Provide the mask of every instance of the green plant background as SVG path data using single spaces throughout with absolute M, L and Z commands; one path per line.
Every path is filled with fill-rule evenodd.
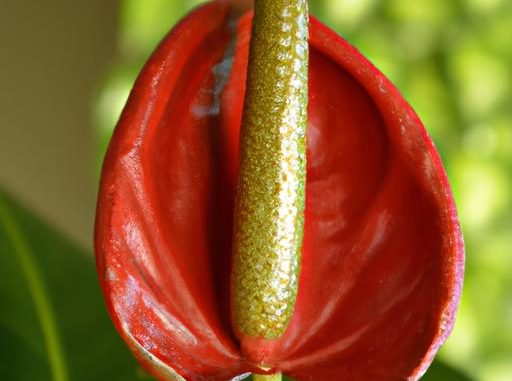
M 511 381 L 512 377 L 512 45 L 512 2 L 505 0 L 311 0 L 312 13 L 355 45 L 381 69 L 398 87 L 420 115 L 440 151 L 453 187 L 465 238 L 467 258 L 464 292 L 455 330 L 424 379 L 437 380 Z M 111 326 L 102 303 L 91 254 L 46 224 L 44 215 L 39 218 L 18 204 L 15 195 L 0 194 L 0 380 L 15 381 L 124 380 L 128 381 L 150 379 L 133 360 Z M 93 128 L 96 145 L 91 166 L 97 175 L 107 142 L 138 71 L 158 42 L 177 20 L 200 1 L 170 0 L 120 0 L 117 60 L 104 69 L 104 76 L 97 78 L 99 90 L 92 100 Z

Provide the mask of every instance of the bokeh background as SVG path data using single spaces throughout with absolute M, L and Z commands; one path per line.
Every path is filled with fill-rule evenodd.
M 393 81 L 419 114 L 439 149 L 455 194 L 466 244 L 467 264 L 463 297 L 455 329 L 439 356 L 443 362 L 479 381 L 512 381 L 512 0 L 311 0 L 311 12 L 351 42 Z M 86 2 L 54 0 L 38 2 L 0 0 L 0 189 L 44 221 L 71 238 L 71 243 L 85 253 L 91 253 L 95 199 L 99 170 L 106 145 L 138 71 L 158 42 L 180 17 L 202 1 L 170 0 L 90 0 Z M 0 340 L 0 352 L 6 349 Z

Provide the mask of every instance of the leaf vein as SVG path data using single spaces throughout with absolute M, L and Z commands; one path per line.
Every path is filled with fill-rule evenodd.
M 50 367 L 54 381 L 69 381 L 68 371 L 64 358 L 61 342 L 56 325 L 56 319 L 40 272 L 38 268 L 31 249 L 15 219 L 12 215 L 6 202 L 0 193 L 0 222 L 3 226 L 7 237 L 11 243 L 27 284 L 28 289 L 33 301 L 38 319 L 40 324 L 44 340 Z

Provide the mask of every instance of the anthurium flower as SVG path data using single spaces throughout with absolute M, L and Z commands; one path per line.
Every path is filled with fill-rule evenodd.
M 453 199 L 440 158 L 418 117 L 392 84 L 352 46 L 313 17 L 309 18 L 309 72 L 302 43 L 288 45 L 298 56 L 290 56 L 290 82 L 296 92 L 282 104 L 301 106 L 307 98 L 307 128 L 305 111 L 291 112 L 285 120 L 304 121 L 306 160 L 301 156 L 302 132 L 279 131 L 292 148 L 288 151 L 274 151 L 264 132 L 253 132 L 272 109 L 264 100 L 245 103 L 248 64 L 252 12 L 236 19 L 228 2 L 216 0 L 199 7 L 178 24 L 155 51 L 138 78 L 114 134 L 103 166 L 96 225 L 95 239 L 98 273 L 113 323 L 141 363 L 160 380 L 235 380 L 247 374 L 273 374 L 282 372 L 297 380 L 332 381 L 379 381 L 416 380 L 422 375 L 452 328 L 461 290 L 463 267 L 463 245 Z M 269 183 L 267 165 L 251 166 L 249 162 L 266 163 L 266 157 L 286 153 L 290 164 L 281 183 L 291 180 L 290 201 L 283 217 L 294 234 L 283 238 L 291 249 L 266 270 L 266 254 L 245 257 L 236 253 L 259 246 L 261 231 L 239 221 L 252 212 L 273 227 L 276 217 L 251 203 L 254 198 L 274 201 L 273 191 L 258 196 Z M 280 278 L 256 282 L 282 270 L 288 281 L 283 304 L 264 304 L 259 287 L 274 287 L 280 292 Z M 299 40 L 307 37 L 300 28 L 300 16 L 279 26 L 285 32 L 291 28 Z M 257 149 L 252 154 L 241 130 L 243 117 Z M 250 298 L 259 298 L 256 310 L 246 317 L 244 306 Z M 237 186 L 249 194 L 247 203 L 237 192 Z M 277 16 L 292 17 L 284 11 Z

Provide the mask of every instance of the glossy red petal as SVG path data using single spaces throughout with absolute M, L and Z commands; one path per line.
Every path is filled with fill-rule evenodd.
M 223 157 L 218 115 L 219 95 L 215 87 L 221 82 L 226 69 L 219 65 L 228 50 L 232 34 L 228 25 L 228 9 L 224 2 L 215 2 L 200 8 L 179 24 L 163 42 L 146 65 L 136 83 L 111 142 L 103 169 L 96 225 L 96 249 L 98 268 L 109 311 L 119 331 L 136 355 L 148 364 L 151 371 L 164 380 L 174 380 L 173 371 L 189 380 L 226 380 L 249 369 L 243 366 L 230 332 L 227 294 L 221 291 L 227 289 L 229 278 L 229 260 L 231 228 L 231 214 L 225 204 L 231 202 L 230 189 L 226 189 L 222 168 Z
M 351 46 L 315 20 L 311 21 L 311 50 L 308 143 L 307 200 L 303 257 L 298 299 L 292 323 L 284 337 L 274 342 L 253 340 L 238 344 L 232 333 L 229 318 L 229 285 L 233 200 L 238 161 L 238 140 L 242 112 L 251 17 L 246 17 L 232 30 L 225 1 L 204 5 L 181 22 L 163 42 L 141 72 L 112 140 L 103 168 L 96 227 L 96 252 L 99 272 L 109 311 L 118 330 L 147 368 L 161 380 L 225 380 L 254 369 L 248 362 L 264 362 L 293 376 L 298 380 L 415 380 L 422 374 L 452 327 L 462 282 L 463 250 L 454 204 L 441 162 L 419 119 L 393 86 Z

